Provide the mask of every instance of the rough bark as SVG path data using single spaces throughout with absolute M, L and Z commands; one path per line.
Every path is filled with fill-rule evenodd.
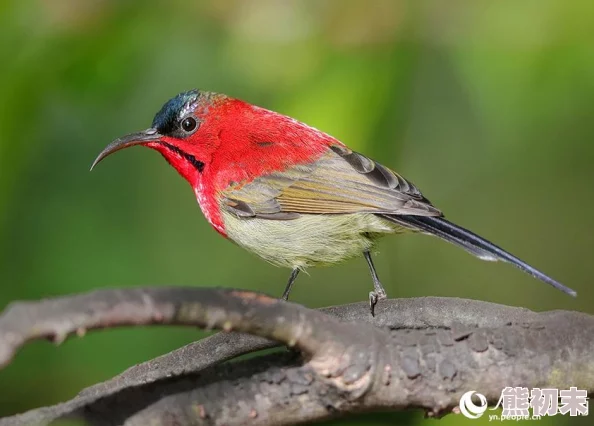
M 574 386 L 594 392 L 594 317 L 576 312 L 558 311 L 540 313 L 478 301 L 441 298 L 425 298 L 382 301 L 372 318 L 365 303 L 313 310 L 256 293 L 234 290 L 183 288 L 146 288 L 121 290 L 106 290 L 75 296 L 30 303 L 14 303 L 0 317 L 0 364 L 7 364 L 20 346 L 33 339 L 49 338 L 57 342 L 74 333 L 81 335 L 89 329 L 142 324 L 187 325 L 221 329 L 231 333 L 220 333 L 128 370 L 111 380 L 84 390 L 71 401 L 0 420 L 0 425 L 45 424 L 63 417 L 80 417 L 94 424 L 292 424 L 335 417 L 360 411 L 422 409 L 430 415 L 444 415 L 455 408 L 462 393 L 476 389 L 494 404 L 505 386 L 568 388 Z M 221 363 L 238 355 L 279 344 L 295 349 L 231 363 Z

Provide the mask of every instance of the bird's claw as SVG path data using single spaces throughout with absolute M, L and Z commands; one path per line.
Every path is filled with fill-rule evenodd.
M 370 311 L 372 316 L 375 316 L 375 307 L 377 304 L 379 300 L 383 300 L 387 298 L 386 292 L 382 290 L 376 291 L 371 291 L 369 294 L 369 299 Z

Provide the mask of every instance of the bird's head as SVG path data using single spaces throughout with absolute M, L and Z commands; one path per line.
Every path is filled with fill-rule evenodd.
M 142 145 L 158 151 L 189 182 L 196 192 L 206 183 L 216 188 L 224 188 L 232 182 L 242 182 L 267 173 L 284 169 L 292 165 L 313 161 L 325 151 L 330 144 L 340 144 L 337 140 L 326 134 L 288 117 L 222 94 L 193 90 L 178 95 L 167 102 L 156 115 L 150 128 L 121 137 L 112 142 L 98 155 L 91 168 L 112 153 L 134 145 Z
M 191 185 L 195 184 L 199 175 L 210 160 L 211 155 L 217 147 L 217 139 L 215 134 L 216 124 L 216 115 L 210 110 L 215 109 L 230 99 L 224 95 L 196 90 L 191 90 L 180 94 L 166 102 L 154 118 L 151 127 L 146 130 L 126 135 L 111 142 L 98 156 L 92 165 L 91 170 L 108 155 L 125 148 L 136 145 L 141 145 L 154 149 L 162 154 L 165 158 Z

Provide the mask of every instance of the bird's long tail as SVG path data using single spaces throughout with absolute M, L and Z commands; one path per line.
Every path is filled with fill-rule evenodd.
M 417 229 L 423 232 L 437 236 L 466 250 L 480 259 L 491 261 L 503 261 L 511 264 L 534 277 L 572 296 L 576 296 L 576 292 L 553 279 L 506 251 L 492 243 L 468 230 L 463 228 L 448 221 L 442 217 L 437 217 L 406 215 L 382 215 L 384 218 L 409 228 Z

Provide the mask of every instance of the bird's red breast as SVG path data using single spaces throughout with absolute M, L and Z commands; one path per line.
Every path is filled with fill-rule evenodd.
M 287 116 L 252 105 L 242 101 L 224 96 L 197 108 L 196 114 L 202 122 L 198 131 L 184 142 L 172 137 L 170 142 L 193 154 L 204 163 L 204 168 L 200 174 L 186 167 L 184 159 L 168 158 L 168 160 L 192 185 L 201 208 L 206 218 L 219 233 L 226 236 L 219 205 L 219 193 L 232 185 L 242 186 L 260 176 L 284 170 L 294 165 L 315 162 L 332 145 L 343 145 L 339 141 L 327 134 Z M 167 157 L 172 155 L 159 149 Z

